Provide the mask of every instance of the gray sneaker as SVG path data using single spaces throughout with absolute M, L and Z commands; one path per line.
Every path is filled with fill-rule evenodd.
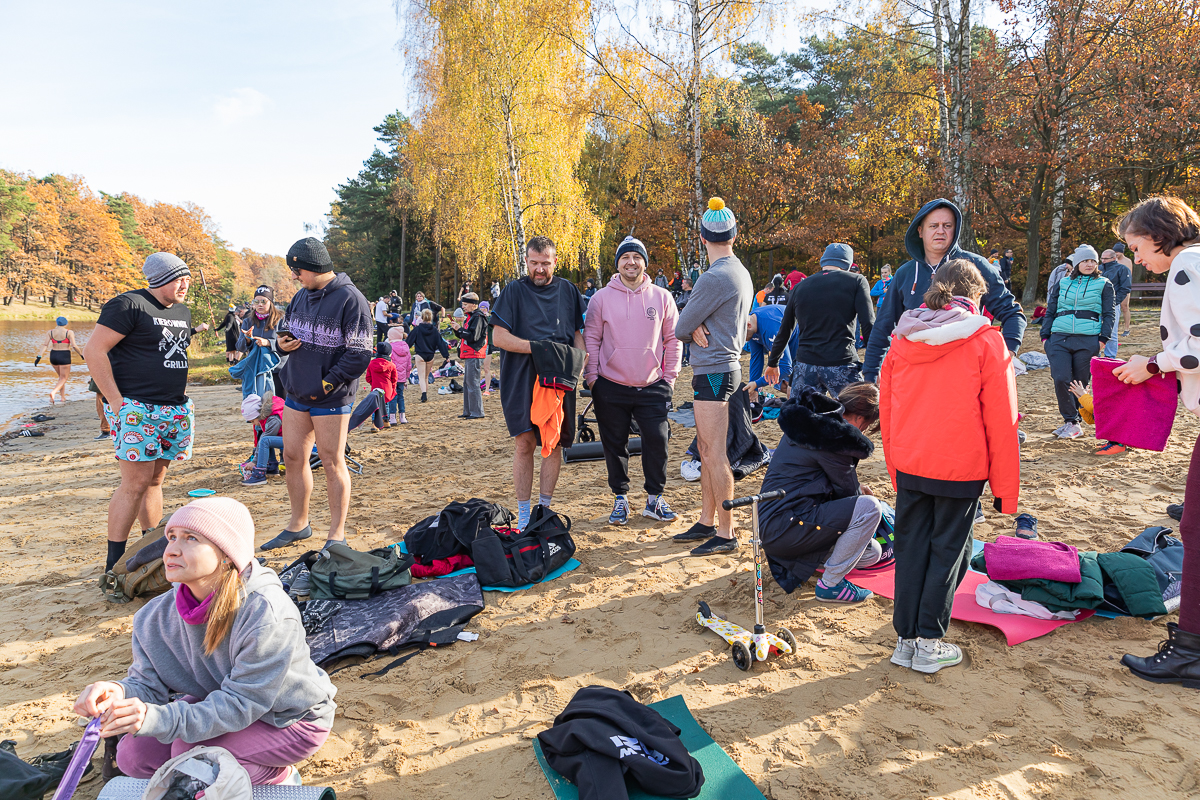
M 905 639 L 898 636 L 896 646 L 890 659 L 891 663 L 899 666 L 911 668 L 913 664 L 916 646 L 916 639 Z
M 936 673 L 942 668 L 959 664 L 962 660 L 962 653 L 959 647 L 939 639 L 918 638 L 911 666 L 913 670 L 928 674 Z

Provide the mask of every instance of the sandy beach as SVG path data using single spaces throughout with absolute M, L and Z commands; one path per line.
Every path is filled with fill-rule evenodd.
M 800 642 L 800 654 L 738 672 L 723 641 L 694 622 L 699 599 L 737 623 L 753 621 L 749 513 L 740 516 L 742 550 L 733 556 L 694 559 L 669 537 L 693 523 L 700 505 L 700 486 L 681 479 L 678 465 L 694 431 L 673 425 L 667 497 L 681 518 L 670 526 L 635 516 L 624 530 L 606 525 L 611 502 L 602 461 L 564 466 L 554 505 L 572 518 L 581 568 L 553 582 L 516 594 L 487 593 L 488 608 L 468 625 L 480 640 L 422 654 L 377 680 L 360 677 L 387 662 L 346 669 L 334 676 L 339 707 L 333 734 L 320 752 L 300 767 L 306 783 L 332 785 L 342 800 L 553 798 L 534 759 L 531 740 L 582 686 L 596 683 L 626 689 L 642 702 L 683 694 L 699 721 L 769 798 L 1180 798 L 1200 795 L 1200 692 L 1135 680 L 1118 662 L 1123 652 L 1152 653 L 1175 614 L 1155 621 L 1092 618 L 1010 649 L 995 628 L 954 621 L 948 638 L 964 648 L 964 664 L 929 677 L 891 665 L 891 601 L 876 598 L 849 609 L 815 603 L 810 583 L 791 596 L 766 581 L 768 626 L 789 626 Z M 131 619 L 143 602 L 109 605 L 95 587 L 103 564 L 106 505 L 118 478 L 109 442 L 93 440 L 98 428 L 90 400 L 57 407 L 44 437 L 0 442 L 0 736 L 15 739 L 21 757 L 64 749 L 81 735 L 71 701 L 90 680 L 121 677 L 129 663 Z M 1175 527 L 1164 506 L 1181 501 L 1190 452 L 1200 424 L 1182 409 L 1166 452 L 1096 458 L 1091 434 L 1076 441 L 1056 441 L 1050 433 L 1060 425 L 1048 369 L 1017 379 L 1028 442 L 1022 449 L 1022 509 L 1037 516 L 1042 537 L 1100 551 L 1115 550 L 1149 524 Z M 485 399 L 486 421 L 462 421 L 460 396 L 437 397 L 422 406 L 409 391 L 409 425 L 374 434 L 361 429 L 349 439 L 365 473 L 354 477 L 348 541 L 360 550 L 397 542 L 410 525 L 455 499 L 484 497 L 515 507 L 511 489 L 511 442 L 505 434 L 497 393 Z M 289 520 L 282 477 L 263 488 L 241 487 L 236 466 L 250 454 L 251 433 L 238 414 L 239 389 L 228 385 L 194 388 L 197 417 L 194 458 L 171 466 L 164 486 L 167 512 L 185 504 L 187 491 L 204 487 L 237 498 L 253 509 L 260 544 Z M 1121 347 L 1121 355 L 1156 352 L 1158 322 L 1145 314 Z M 860 477 L 885 499 L 893 499 L 880 450 L 860 467 Z M 989 519 L 975 530 L 984 541 L 1011 531 L 1012 521 L 986 506 Z M 313 500 L 314 530 L 327 523 L 324 482 L 318 473 Z M 298 545 L 271 553 L 271 566 L 284 566 L 307 548 Z M 97 771 L 75 796 L 93 800 L 102 784 Z M 781 433 L 769 421 L 755 430 L 773 448 Z M 738 484 L 738 495 L 758 489 L 762 472 Z M 677 383 L 676 402 L 688 399 L 689 369 Z M 644 503 L 635 459 L 633 504 Z M 1040 350 L 1032 327 L 1025 347 Z

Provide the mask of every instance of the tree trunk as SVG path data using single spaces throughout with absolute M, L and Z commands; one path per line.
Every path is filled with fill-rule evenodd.
M 1061 167 L 1055 177 L 1054 191 L 1052 197 L 1052 213 L 1050 243 L 1050 262 L 1056 266 L 1062 262 L 1062 243 L 1061 239 L 1065 199 L 1065 189 L 1066 179 Z
M 511 116 L 511 110 L 506 99 L 502 108 L 505 121 L 507 168 L 509 173 L 512 210 L 511 214 L 515 239 L 514 244 L 516 255 L 516 269 L 518 277 L 524 276 L 527 272 L 525 253 L 526 245 L 526 234 L 523 222 L 523 202 L 521 190 L 520 168 Z
M 690 226 L 692 235 L 689 240 L 689 250 L 693 260 L 699 263 L 706 262 L 707 253 L 700 240 L 700 226 L 705 207 L 702 188 L 702 152 L 700 102 L 700 93 L 702 62 L 702 37 L 700 0 L 690 0 L 692 52 L 692 72 L 689 88 L 689 99 L 693 176 L 693 190 L 690 204 Z
M 442 245 L 440 237 L 435 241 L 435 295 L 434 302 L 440 305 L 441 301 L 440 293 L 441 291 L 441 273 Z
M 1047 167 L 1041 164 L 1037 169 L 1030 191 L 1028 203 L 1029 224 L 1027 230 L 1027 255 L 1026 280 L 1022 297 L 1022 305 L 1027 308 L 1031 308 L 1035 305 L 1040 279 L 1040 228 L 1043 203 L 1043 194 Z
M 407 224 L 408 222 L 408 213 L 406 209 L 402 216 L 401 239 L 400 261 L 399 272 L 399 289 L 398 293 L 402 300 L 405 295 L 406 267 Z
M 972 131 L 973 103 L 968 82 L 972 59 L 971 16 L 970 0 L 959 0 L 958 19 L 952 18 L 949 0 L 938 0 L 948 36 L 949 59 L 947 76 L 949 85 L 947 147 L 950 159 L 946 165 L 953 200 L 962 212 L 962 225 L 958 233 L 959 245 L 972 253 L 978 250 L 972 223 L 973 210 L 972 199 L 972 172 L 970 158 Z
M 935 32 L 935 68 L 937 75 L 936 93 L 938 104 L 938 144 L 939 154 L 944 168 L 948 169 L 951 162 L 949 136 L 949 108 L 946 90 L 945 25 L 946 20 L 943 16 L 942 0 L 934 0 L 932 8 Z

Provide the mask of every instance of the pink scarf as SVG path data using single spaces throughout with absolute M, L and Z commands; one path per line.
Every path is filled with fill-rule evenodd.
M 211 593 L 202 601 L 197 600 L 187 585 L 182 583 L 177 586 L 176 593 L 176 608 L 184 622 L 190 625 L 200 625 L 206 623 L 209 609 L 216 592 Z

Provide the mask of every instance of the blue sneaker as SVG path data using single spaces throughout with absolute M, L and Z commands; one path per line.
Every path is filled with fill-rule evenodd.
M 656 502 L 652 503 L 648 500 L 645 508 L 642 513 L 643 516 L 661 521 L 671 522 L 677 519 L 677 514 L 671 510 L 664 498 L 660 495 Z
M 241 482 L 243 486 L 263 486 L 267 484 L 266 470 L 253 467 Z
M 837 585 L 827 589 L 819 579 L 815 589 L 815 595 L 818 600 L 827 603 L 849 604 L 862 602 L 872 597 L 873 591 L 858 586 L 843 578 Z
M 616 496 L 614 502 L 614 506 L 609 518 L 609 524 L 618 525 L 623 525 L 627 524 L 628 518 L 628 502 L 626 497 L 622 496 Z

